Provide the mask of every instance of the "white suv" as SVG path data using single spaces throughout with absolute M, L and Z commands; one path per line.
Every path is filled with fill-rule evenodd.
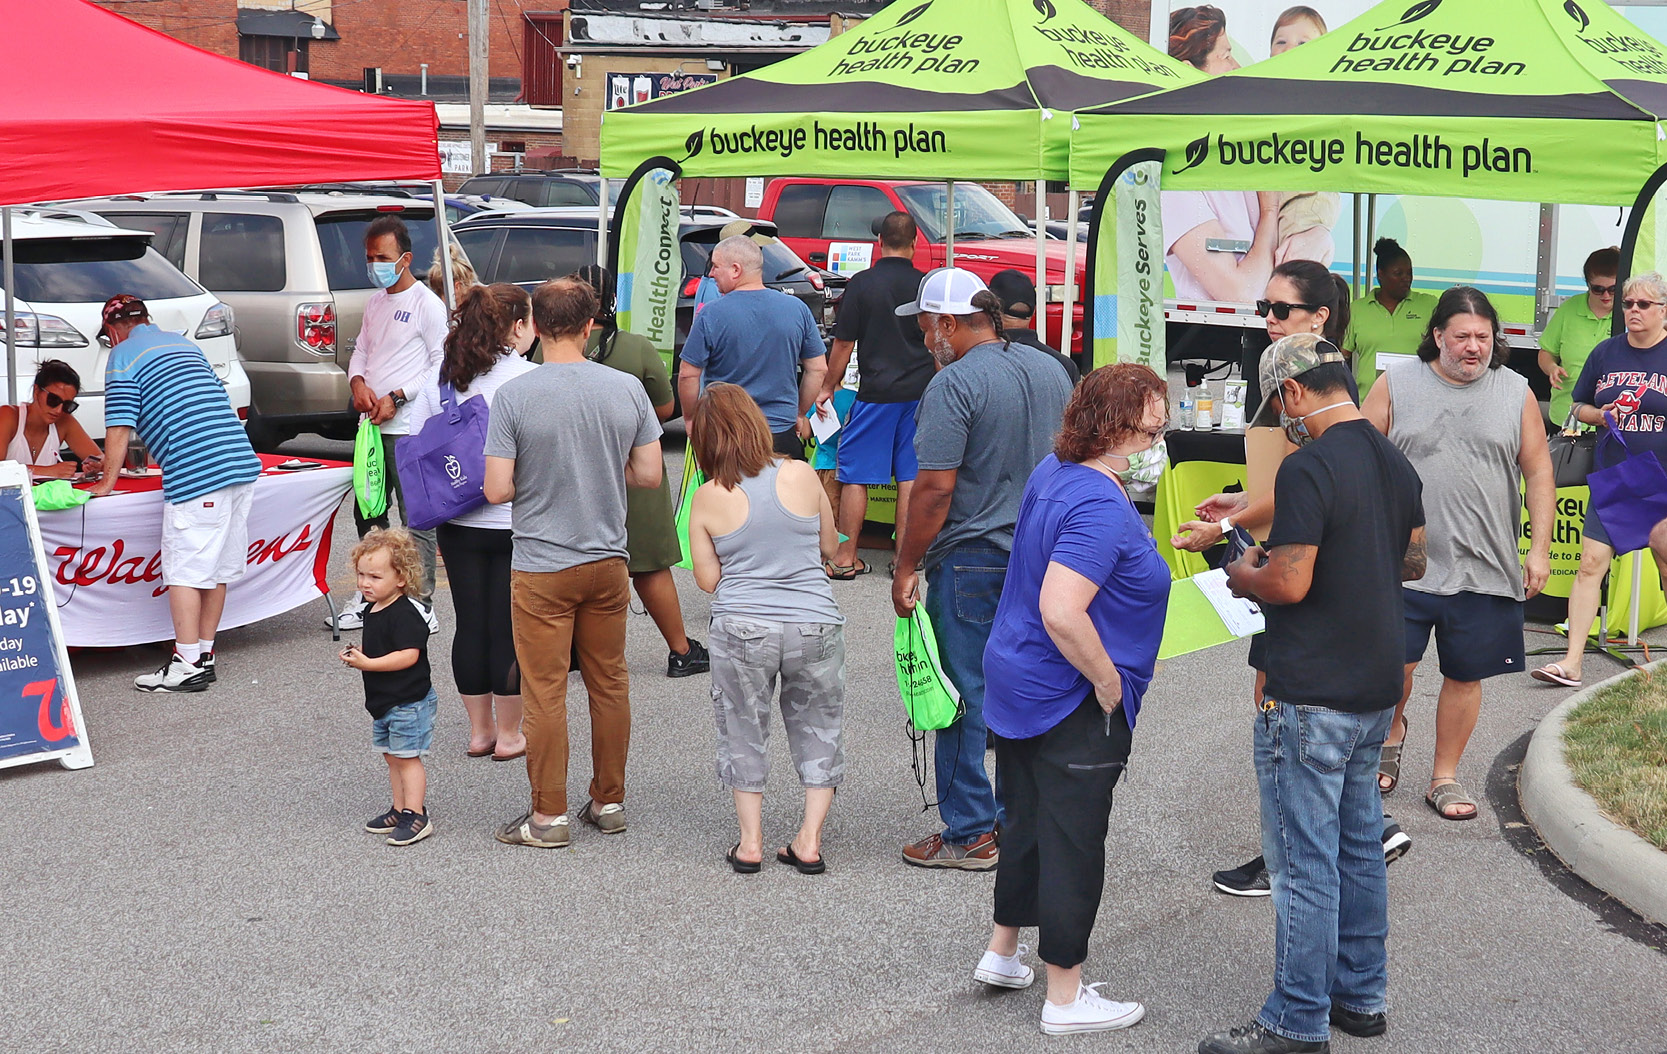
M 155 325 L 191 338 L 207 356 L 240 418 L 246 418 L 251 388 L 238 358 L 236 328 L 232 309 L 187 277 L 150 246 L 150 234 L 119 229 L 98 216 L 62 209 L 14 208 L 15 302 L 18 356 L 16 388 L 8 395 L 12 406 L 26 398 L 39 362 L 59 358 L 74 367 L 83 381 L 76 418 L 93 439 L 103 437 L 104 373 L 110 349 L 100 336 L 102 304 L 112 295 L 127 293 L 143 299 Z

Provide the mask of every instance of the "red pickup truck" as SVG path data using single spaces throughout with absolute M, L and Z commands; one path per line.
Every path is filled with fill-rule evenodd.
M 812 265 L 838 271 L 840 260 L 830 260 L 830 246 L 857 243 L 876 244 L 872 223 L 893 210 L 908 211 L 915 219 L 920 232 L 914 264 L 923 271 L 945 265 L 946 185 L 941 182 L 804 178 L 777 178 L 767 185 L 758 217 L 775 223 L 780 239 Z M 1010 267 L 1034 277 L 1036 261 L 1035 233 L 1001 201 L 978 183 L 955 183 L 955 264 L 986 279 Z M 1059 348 L 1063 307 L 1066 242 L 1050 240 L 1046 246 L 1048 342 Z M 1072 305 L 1070 353 L 1080 354 L 1083 272 L 1087 256 L 1086 245 L 1078 245 L 1075 283 L 1079 300 Z

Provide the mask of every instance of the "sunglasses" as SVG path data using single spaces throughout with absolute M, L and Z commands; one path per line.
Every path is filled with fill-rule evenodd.
M 1589 292 L 1595 295 L 1602 296 L 1609 296 L 1614 294 L 1617 288 L 1616 284 L 1600 285 L 1588 283 L 1588 288 Z
M 1625 310 L 1637 310 L 1642 311 L 1657 306 L 1661 306 L 1664 302 L 1638 299 L 1625 299 L 1621 301 L 1622 305 Z
M 72 414 L 78 409 L 79 403 L 74 399 L 66 400 L 56 394 L 49 391 L 43 392 L 47 406 L 54 409 L 62 406 L 65 413 Z
M 1280 321 L 1287 320 L 1293 310 L 1316 311 L 1320 305 L 1301 303 L 1273 302 L 1266 300 L 1258 300 L 1255 305 L 1256 315 L 1265 318 L 1271 314 Z

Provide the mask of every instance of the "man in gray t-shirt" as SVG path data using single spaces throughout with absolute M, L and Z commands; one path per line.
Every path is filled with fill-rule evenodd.
M 493 397 L 486 446 L 486 497 L 495 504 L 511 501 L 514 544 L 511 577 L 512 626 L 525 706 L 524 727 L 532 802 L 530 810 L 497 831 L 500 842 L 549 848 L 568 845 L 566 690 L 571 656 L 575 655 L 589 695 L 594 773 L 580 819 L 610 834 L 625 830 L 624 772 L 631 725 L 624 646 L 628 598 L 625 487 L 658 487 L 663 471 L 658 420 L 641 384 L 631 376 L 585 359 L 583 351 L 598 304 L 592 288 L 576 279 L 561 279 L 541 285 L 533 297 L 533 318 L 544 347 L 545 365 L 506 383 Z
M 908 514 L 900 533 L 892 596 L 898 615 L 905 616 L 915 605 L 918 566 L 924 558 L 928 589 L 925 600 L 945 672 L 961 694 L 965 711 L 955 724 L 936 733 L 934 758 L 942 831 L 903 848 L 904 861 L 920 867 L 984 870 L 997 866 L 998 852 L 993 832 L 1000 816 L 984 763 L 985 744 L 983 655 L 1005 578 L 1020 503 L 1030 474 L 1051 449 L 1072 389 L 1067 375 L 1049 355 L 1026 345 L 1005 342 L 999 332 L 1000 302 L 973 273 L 952 268 L 935 270 L 922 281 L 918 299 L 896 311 L 915 316 L 939 369 L 920 398 L 914 442 L 919 468 Z

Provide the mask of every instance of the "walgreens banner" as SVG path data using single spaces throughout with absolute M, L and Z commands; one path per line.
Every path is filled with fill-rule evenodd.
M 172 640 L 173 632 L 161 571 L 162 494 L 157 490 L 141 493 L 119 493 L 72 509 L 39 514 L 42 547 L 67 646 L 108 647 Z M 247 571 L 229 586 L 222 628 L 240 627 L 283 613 L 325 594 L 334 516 L 351 486 L 352 468 L 325 468 L 293 473 L 268 472 L 257 479 L 250 515 Z

